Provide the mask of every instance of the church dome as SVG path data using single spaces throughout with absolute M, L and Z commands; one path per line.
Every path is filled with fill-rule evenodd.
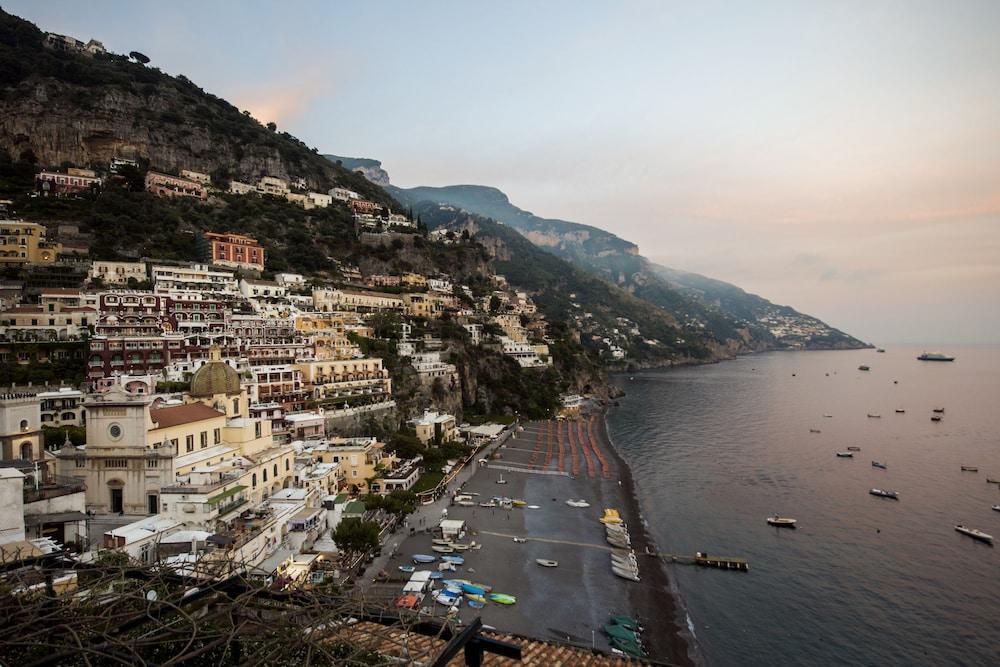
M 220 394 L 239 394 L 241 390 L 239 376 L 236 370 L 221 360 L 221 354 L 217 346 L 213 346 L 210 350 L 210 360 L 200 368 L 192 375 L 189 394 L 193 397 L 208 397 Z

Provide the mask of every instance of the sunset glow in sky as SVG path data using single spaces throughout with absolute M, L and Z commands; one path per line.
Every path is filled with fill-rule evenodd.
M 643 254 L 664 264 L 726 280 L 875 342 L 1000 342 L 1000 2 L 797 2 L 693 3 L 478 2 L 274 3 L 173 2 L 169 8 L 146 2 L 63 3 L 7 0 L 3 7 L 49 30 L 102 41 L 113 52 L 143 51 L 166 72 L 184 76 L 325 152 L 380 159 L 397 186 L 481 183 L 501 188 L 515 204 L 541 215 L 597 225 L 638 244 Z

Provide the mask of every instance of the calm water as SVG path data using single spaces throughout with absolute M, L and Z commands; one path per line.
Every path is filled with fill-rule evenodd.
M 698 550 L 748 558 L 752 572 L 744 574 L 671 566 L 703 659 L 711 665 L 1000 665 L 1000 513 L 990 509 L 1000 502 L 1000 486 L 986 483 L 986 477 L 1000 478 L 1000 347 L 950 349 L 959 359 L 953 363 L 918 362 L 919 350 L 890 347 L 884 355 L 873 351 L 771 353 L 706 367 L 642 373 L 615 380 L 628 394 L 609 415 L 610 434 L 632 468 L 651 529 L 661 550 L 689 555 Z M 979 528 L 999 540 L 995 549 L 954 532 L 956 522 Z M 765 525 L 765 517 L 776 512 L 798 518 L 798 530 L 779 530 Z M 899 502 L 868 495 L 872 486 L 898 490 Z M 854 459 L 836 459 L 835 452 L 860 445 Z M 947 408 L 942 423 L 930 422 L 933 406 Z M 871 467 L 872 459 L 889 463 L 887 471 Z M 959 471 L 962 465 L 978 465 L 979 473 Z M 869 373 L 856 370 L 861 363 L 871 365 Z

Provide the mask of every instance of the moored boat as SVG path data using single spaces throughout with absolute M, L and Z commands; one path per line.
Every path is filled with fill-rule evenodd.
M 905 413 L 905 409 L 901 408 L 897 408 L 896 410 L 895 408 L 895 413 L 899 414 L 903 414 Z
M 558 561 L 546 559 L 536 559 L 536 563 L 541 566 L 553 568 L 558 566 Z
M 945 408 L 941 407 L 936 407 L 931 410 L 935 413 L 943 413 L 945 412 Z
M 987 477 L 987 483 L 1000 484 L 1000 479 L 993 478 Z
M 441 560 L 447 562 L 452 563 L 456 565 L 461 565 L 465 562 L 463 557 L 458 555 L 446 555 L 441 557 Z
M 978 472 L 978 467 L 974 466 L 961 465 L 961 471 L 970 472 Z
M 432 545 L 431 549 L 436 552 L 441 553 L 447 554 L 454 553 L 454 548 L 450 546 L 436 545 Z
M 867 417 L 870 418 L 880 418 L 881 416 L 880 414 L 876 413 L 867 413 Z
M 883 463 L 884 462 L 874 461 L 874 459 L 871 463 L 872 467 L 883 469 L 887 469 L 887 464 Z
M 407 573 L 411 573 L 415 571 L 415 567 L 411 565 L 401 565 L 397 568 L 402 572 Z
M 992 508 L 995 512 L 996 511 L 1000 512 L 1000 504 L 996 505 L 993 505 Z
M 954 527 L 956 531 L 978 540 L 992 544 L 993 540 L 992 536 L 980 530 L 968 527 L 961 524 L 959 524 Z
M 872 488 L 869 492 L 871 495 L 898 500 L 898 492 L 890 490 L 885 490 L 876 488 Z
M 449 546 L 456 551 L 465 551 L 469 549 L 471 545 L 463 543 L 451 543 Z
M 432 555 L 420 554 L 414 554 L 412 557 L 413 562 L 418 564 L 429 563 L 436 561 L 437 557 Z
M 863 371 L 868 371 L 870 370 L 870 366 L 866 365 L 860 365 L 858 368 L 858 370 Z
M 847 446 L 847 451 L 856 452 L 861 451 L 861 447 L 859 446 L 849 446 L 848 448 Z
M 940 352 L 931 352 L 929 353 L 925 351 L 917 357 L 918 360 L 925 361 L 943 361 L 948 362 L 956 360 L 954 356 L 950 356 Z
M 783 517 L 779 515 L 768 516 L 766 520 L 768 524 L 777 527 L 794 528 L 797 522 L 796 519 L 788 517 Z
M 842 458 L 853 458 L 854 455 L 852 451 L 841 451 L 843 452 L 838 452 L 837 451 L 836 456 Z
M 612 565 L 612 572 L 617 576 L 621 578 L 629 580 L 638 582 L 640 579 L 637 573 L 633 570 L 625 569 Z
M 438 538 L 434 538 L 436 539 L 432 539 L 432 545 L 451 546 L 452 542 L 451 540 L 444 539 Z
M 809 431 L 810 433 L 814 433 L 816 434 L 821 433 L 821 430 L 819 429 L 810 428 Z
M 939 415 L 934 415 L 931 417 L 931 421 L 936 422 L 940 422 L 942 419 L 943 418 Z
M 505 594 L 499 593 L 491 593 L 489 596 L 489 600 L 495 603 L 500 604 L 507 605 L 511 605 L 516 603 L 516 597 L 512 595 Z

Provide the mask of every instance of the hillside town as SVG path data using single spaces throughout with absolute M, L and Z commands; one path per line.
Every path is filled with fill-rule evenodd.
M 380 542 L 401 525 L 408 510 L 447 494 L 448 484 L 483 449 L 513 434 L 516 421 L 466 423 L 445 408 L 460 384 L 449 344 L 429 331 L 428 323 L 444 319 L 464 329 L 469 345 L 498 351 L 527 372 L 552 366 L 545 321 L 529 295 L 494 275 L 492 290 L 478 295 L 446 274 L 363 274 L 358 267 L 342 264 L 340 281 L 267 270 L 267 251 L 259 240 L 241 233 L 204 232 L 198 242 L 203 254 L 185 261 L 151 258 L 128 261 L 91 260 L 74 245 L 47 241 L 47 226 L 20 220 L 9 202 L 1 203 L 2 264 L 48 278 L 60 267 L 86 275 L 83 286 L 52 286 L 52 280 L 4 281 L 0 286 L 0 361 L 31 369 L 79 364 L 84 371 L 79 380 L 30 381 L 3 388 L 0 398 L 0 433 L 4 503 L 0 549 L 7 561 L 68 549 L 85 561 L 113 551 L 138 561 L 211 577 L 234 567 L 289 584 L 346 579 L 378 548 L 346 548 L 331 537 L 344 522 L 375 524 Z M 264 176 L 254 185 L 230 182 L 228 195 L 275 197 L 306 208 L 343 206 L 353 215 L 358 235 L 417 234 L 416 222 L 339 186 L 324 194 L 304 190 L 304 183 Z M 95 193 L 137 161 L 116 157 L 103 174 L 89 169 L 42 170 L 36 174 L 33 196 L 73 198 Z M 209 175 L 183 169 L 177 176 L 148 169 L 142 182 L 155 197 L 207 199 L 215 194 Z M 400 405 L 386 359 L 362 349 L 387 349 L 419 386 Z M 379 496 L 403 502 L 404 511 L 387 511 Z M 387 440 L 400 437 L 414 445 L 396 452 Z

